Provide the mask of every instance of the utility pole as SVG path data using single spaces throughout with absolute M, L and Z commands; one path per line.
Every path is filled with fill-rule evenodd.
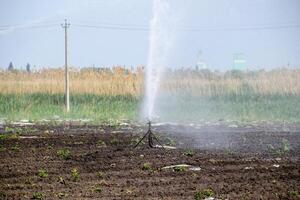
M 66 18 L 64 24 L 61 24 L 65 31 L 65 97 L 64 95 L 65 105 L 66 110 L 68 113 L 70 109 L 69 100 L 69 79 L 68 62 L 68 58 L 67 55 L 68 57 L 67 49 L 68 51 L 67 46 L 68 48 L 67 43 L 67 29 L 69 28 L 70 24 L 69 22 L 68 24 Z

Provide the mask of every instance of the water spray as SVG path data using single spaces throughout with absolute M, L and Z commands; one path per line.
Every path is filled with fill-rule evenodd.
M 150 148 L 154 148 L 159 147 L 165 148 L 164 147 L 154 133 L 152 132 L 151 127 L 151 121 L 149 120 L 147 124 L 148 124 L 148 130 L 144 136 L 139 141 L 134 147 L 135 149 L 138 145 L 139 146 L 140 143 L 147 138 L 148 138 L 148 144 Z M 156 145 L 154 145 L 153 140 L 156 140 L 157 142 L 160 146 Z

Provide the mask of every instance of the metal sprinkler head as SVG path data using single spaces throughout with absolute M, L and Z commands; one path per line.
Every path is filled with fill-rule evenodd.
M 147 124 L 148 124 L 148 131 L 151 131 L 151 121 L 149 120 Z

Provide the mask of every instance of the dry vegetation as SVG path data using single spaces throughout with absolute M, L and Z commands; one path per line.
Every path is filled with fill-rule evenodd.
M 256 71 L 252 72 L 230 71 L 225 73 L 213 72 L 206 70 L 171 70 L 167 72 L 168 76 L 163 82 L 163 87 L 172 92 L 184 91 L 196 96 L 206 96 L 230 94 L 241 94 L 250 92 L 252 93 L 266 95 L 272 94 L 291 95 L 300 95 L 300 69 L 278 69 L 270 71 Z M 125 95 L 140 96 L 143 92 L 144 73 L 141 67 L 134 70 L 129 70 L 119 67 L 115 67 L 111 69 L 107 68 L 99 69 L 70 70 L 70 85 L 72 94 L 82 94 L 113 95 Z M 63 69 L 45 69 L 38 72 L 29 73 L 20 71 L 10 72 L 0 72 L 0 93 L 5 94 L 45 93 L 54 94 L 63 93 L 64 89 L 64 73 Z
M 141 70 L 139 69 L 133 72 L 125 69 L 116 67 L 111 70 L 107 69 L 101 70 L 70 70 L 70 87 L 71 93 L 76 94 L 85 93 L 103 95 L 121 95 L 130 94 L 135 96 L 140 94 L 141 92 L 143 78 Z M 45 69 L 38 72 L 30 73 L 18 71 L 12 72 L 4 72 L 0 73 L 0 93 L 8 94 L 13 93 L 21 94 L 28 93 L 46 93 L 55 94 L 64 92 L 64 69 Z

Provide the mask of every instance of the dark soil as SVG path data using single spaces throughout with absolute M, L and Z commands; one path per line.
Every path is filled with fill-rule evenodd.
M 162 143 L 177 146 L 178 149 L 147 148 L 146 143 L 134 149 L 133 146 L 146 130 L 142 127 L 131 125 L 113 126 L 67 125 L 40 125 L 17 127 L 19 126 L 2 127 L 1 132 L 10 138 L 0 138 L 0 199 L 28 199 L 41 197 L 45 199 L 170 199 L 195 199 L 196 192 L 202 192 L 206 189 L 211 189 L 215 199 L 300 199 L 300 164 L 299 160 L 300 146 L 300 132 L 299 125 L 280 126 L 270 125 L 264 125 L 237 127 L 230 127 L 223 125 L 207 125 L 199 127 L 189 127 L 169 125 L 157 126 L 153 130 L 157 135 Z M 186 164 L 201 168 L 201 171 L 194 171 L 184 168 L 177 170 L 161 168 L 178 164 Z M 67 149 L 71 152 L 69 158 L 63 159 L 56 153 L 62 149 Z M 48 177 L 40 177 L 38 173 L 42 169 L 46 170 Z M 72 177 L 71 170 L 77 168 L 79 178 Z

